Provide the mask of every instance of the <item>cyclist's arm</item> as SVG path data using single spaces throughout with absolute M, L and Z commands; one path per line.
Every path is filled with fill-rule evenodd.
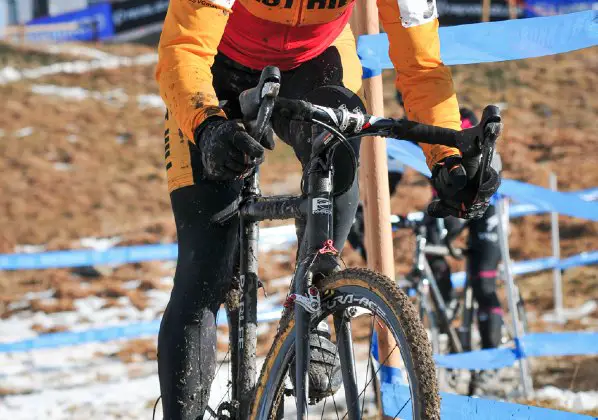
M 396 85 L 403 96 L 407 117 L 413 121 L 459 130 L 460 126 L 459 110 L 450 71 L 441 61 L 437 14 L 434 2 L 426 0 L 378 0 L 380 19 L 389 38 L 390 46 L 389 53 L 397 73 Z M 427 163 L 430 168 L 440 160 L 451 155 L 459 154 L 459 150 L 444 146 L 420 144 L 426 156 Z
M 159 47 L 159 59 L 156 75 L 162 97 L 184 134 L 193 141 L 195 128 L 209 116 L 220 115 L 225 117 L 224 113 L 218 106 L 218 101 L 212 83 L 211 68 L 228 19 L 230 0 L 171 0 L 165 20 Z

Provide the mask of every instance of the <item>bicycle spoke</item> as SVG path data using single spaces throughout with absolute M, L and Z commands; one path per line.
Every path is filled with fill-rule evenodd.
M 337 336 L 337 341 L 336 350 L 333 356 L 333 363 L 331 367 L 329 372 L 327 372 L 328 382 L 330 384 L 332 383 L 331 376 L 332 369 L 334 368 L 334 362 L 336 359 L 337 354 L 338 356 L 338 338 Z M 332 398 L 335 411 L 337 418 L 337 420 L 339 420 L 338 409 L 335 398 L 333 393 L 331 396 Z M 325 398 L 324 401 L 324 405 L 322 409 L 322 415 L 321 419 L 323 419 L 327 398 Z M 322 345 L 321 338 L 318 334 L 318 339 L 320 344 L 320 348 L 322 348 Z M 344 320 L 345 313 L 343 311 L 343 316 L 342 320 Z
M 364 394 L 362 403 L 361 416 L 363 418 L 364 411 L 365 405 L 365 389 L 367 388 L 368 380 L 368 374 L 370 369 L 371 363 L 371 357 L 369 357 L 369 353 L 371 353 L 371 350 L 373 334 L 375 323 L 376 314 L 374 312 L 374 316 L 372 318 L 372 323 L 370 327 L 370 334 L 368 350 L 368 364 L 366 370 L 366 385 L 364 388 Z
M 218 403 L 216 407 L 217 410 L 227 396 L 230 400 L 230 391 L 232 387 L 230 379 L 230 369 L 229 372 L 229 377 L 228 386 L 226 391 Z M 223 360 L 220 364 L 214 376 L 214 378 L 216 378 L 223 364 L 225 363 L 229 356 L 230 352 L 230 347 Z
M 376 371 L 374 375 L 372 375 L 372 379 L 370 379 L 370 381 L 365 384 L 364 389 L 359 395 L 358 397 L 361 398 L 361 395 L 364 393 L 368 386 L 378 374 L 384 364 L 390 357 L 393 353 L 396 348 L 399 346 L 395 344 L 395 346 L 391 351 L 384 361 L 380 364 L 380 366 Z M 348 411 L 343 418 L 347 417 L 348 413 Z
M 393 419 L 396 419 L 398 416 L 403 410 L 411 400 L 411 396 L 405 403 L 393 417 Z

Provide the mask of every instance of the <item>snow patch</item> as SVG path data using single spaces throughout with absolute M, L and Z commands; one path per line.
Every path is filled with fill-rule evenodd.
M 552 386 L 548 386 L 535 392 L 535 398 L 542 400 L 551 400 L 558 401 L 560 405 L 564 408 L 575 411 L 588 411 L 598 409 L 598 391 L 575 392 L 568 390 L 563 390 Z
M 557 323 L 569 320 L 577 320 L 584 319 L 598 308 L 598 304 L 596 300 L 591 300 L 586 302 L 580 306 L 575 308 L 563 308 L 560 318 L 553 312 L 546 313 L 541 317 L 544 322 L 553 323 Z
M 88 99 L 97 100 L 115 106 L 122 106 L 131 98 L 120 88 L 104 92 L 88 90 L 80 87 L 68 87 L 46 84 L 36 84 L 31 87 L 32 93 L 48 96 L 58 96 L 67 99 L 80 101 Z M 166 109 L 162 99 L 159 95 L 149 94 L 141 94 L 135 98 L 140 109 L 157 108 Z
M 17 81 L 21 79 L 21 74 L 18 70 L 13 67 L 6 67 L 1 69 L 0 70 L 0 84 L 4 84 Z
M 27 137 L 33 134 L 34 130 L 32 127 L 25 127 L 15 131 L 14 135 L 19 138 Z
M 121 237 L 102 238 L 90 237 L 80 238 L 80 245 L 86 248 L 90 248 L 99 251 L 105 251 L 110 248 L 114 247 L 116 245 L 121 241 Z
M 51 45 L 47 45 L 46 52 L 53 54 L 67 54 L 75 56 L 83 57 L 87 57 L 98 60 L 112 59 L 116 58 L 116 56 L 97 49 L 85 46 L 74 45 L 64 44 L 55 44 Z
M 81 60 L 57 63 L 32 69 L 24 69 L 20 71 L 12 67 L 5 67 L 0 70 L 0 85 L 6 84 L 25 79 L 35 79 L 51 75 L 63 73 L 72 74 L 80 74 L 101 69 L 116 69 L 125 67 L 140 66 L 148 65 L 157 63 L 158 59 L 158 55 L 154 53 L 137 56 L 133 58 L 127 57 L 110 57 L 99 60 L 87 61 Z
M 151 94 L 146 94 L 142 95 L 137 95 L 137 102 L 140 109 L 153 108 L 166 108 L 164 104 L 163 100 L 159 95 Z
M 47 248 L 43 245 L 37 245 L 23 244 L 21 245 L 16 245 L 14 249 L 15 254 L 16 253 L 33 253 L 44 252 Z
M 55 162 L 53 165 L 54 168 L 58 171 L 62 171 L 64 172 L 69 171 L 72 169 L 73 165 L 63 162 Z

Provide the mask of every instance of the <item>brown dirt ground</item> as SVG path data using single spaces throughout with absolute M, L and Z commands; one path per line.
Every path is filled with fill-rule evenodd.
M 140 109 L 135 100 L 136 94 L 158 94 L 152 66 L 139 66 L 120 70 L 102 70 L 76 75 L 62 74 L 0 86 L 3 108 L 0 118 L 0 226 L 0 253 L 14 252 L 16 245 L 45 244 L 48 249 L 67 249 L 76 246 L 79 238 L 88 236 L 105 237 L 120 236 L 125 244 L 173 242 L 176 238 L 166 187 L 163 157 L 163 111 L 159 109 Z M 595 49 L 517 62 L 453 67 L 453 75 L 461 103 L 480 111 L 487 102 L 506 102 L 505 133 L 499 145 L 507 177 L 547 186 L 548 174 L 553 170 L 559 177 L 559 189 L 571 190 L 598 186 L 596 164 L 598 141 L 595 125 L 598 115 L 598 55 Z M 42 303 L 34 301 L 30 305 L 49 311 L 69 309 L 72 299 L 93 294 L 110 298 L 128 295 L 140 309 L 146 304 L 143 290 L 124 290 L 119 283 L 133 278 L 143 280 L 144 289 L 159 287 L 158 278 L 173 274 L 159 263 L 142 263 L 103 271 L 99 277 L 83 279 L 67 270 L 0 272 L 0 318 L 11 315 L 7 305 L 29 291 L 56 290 L 56 307 L 41 308 Z M 513 259 L 542 258 L 550 253 L 550 225 L 548 216 L 534 216 L 514 221 L 511 244 Z M 298 192 L 298 165 L 291 150 L 280 142 L 262 167 L 263 190 L 268 194 Z M 534 365 L 536 384 L 553 384 L 574 389 L 598 389 L 597 375 L 580 375 L 571 382 L 577 359 L 554 360 Z M 35 94 L 30 89 L 32 84 L 55 84 L 106 92 L 120 87 L 131 98 L 126 104 L 117 106 L 90 99 L 79 101 Z M 561 216 L 562 255 L 567 256 L 583 251 L 598 249 L 598 224 Z M 575 306 L 598 296 L 598 268 L 589 267 L 568 271 L 564 277 L 566 306 Z M 427 183 L 417 174 L 408 172 L 392 201 L 392 211 L 402 213 L 422 209 L 430 198 Z M 66 55 L 47 54 L 38 48 L 8 46 L 0 43 L 0 66 L 31 67 L 72 59 Z M 519 280 L 528 307 L 538 311 L 550 310 L 552 301 L 550 273 L 542 273 Z M 266 255 L 261 261 L 260 274 L 266 281 L 291 273 L 294 254 L 293 250 Z M 404 272 L 409 265 L 414 243 L 408 231 L 394 238 L 397 272 Z M 154 341 L 137 340 L 126 346 L 118 357 L 128 360 L 135 354 L 154 359 Z M 384 74 L 387 115 L 399 116 L 401 111 L 394 101 L 393 75 Z M 150 48 L 130 45 L 96 47 L 113 54 L 130 56 L 155 51 Z M 355 251 L 346 250 L 343 257 L 348 266 L 364 265 Z M 532 327 L 538 330 L 552 330 L 558 327 L 538 323 Z M 32 134 L 18 137 L 16 131 L 31 126 Z M 595 358 L 588 358 L 583 364 L 591 363 L 594 374 L 597 368 Z M 291 262 L 281 262 L 276 254 L 289 255 Z M 563 328 L 569 329 L 584 328 L 574 321 Z M 87 281 L 92 287 L 83 290 L 79 284 Z

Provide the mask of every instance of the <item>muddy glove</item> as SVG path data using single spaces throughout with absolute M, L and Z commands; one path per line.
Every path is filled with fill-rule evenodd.
M 243 127 L 239 126 L 236 122 L 218 117 L 204 121 L 195 131 L 195 141 L 201 153 L 204 177 L 211 180 L 226 181 L 243 178 L 250 174 L 253 169 L 264 161 L 264 146 L 249 135 Z M 266 147 L 271 148 L 271 143 L 264 142 Z
M 464 219 L 477 219 L 482 217 L 490 204 L 490 200 L 500 185 L 500 177 L 497 170 L 498 168 L 494 163 L 499 161 L 497 158 L 493 159 L 493 163 L 486 171 L 481 185 L 480 186 L 478 170 L 480 165 L 480 157 L 463 158 L 459 156 L 449 156 L 434 166 L 432 173 L 432 184 L 436 191 L 437 197 L 428 205 L 427 213 L 433 217 L 441 218 L 452 216 Z

